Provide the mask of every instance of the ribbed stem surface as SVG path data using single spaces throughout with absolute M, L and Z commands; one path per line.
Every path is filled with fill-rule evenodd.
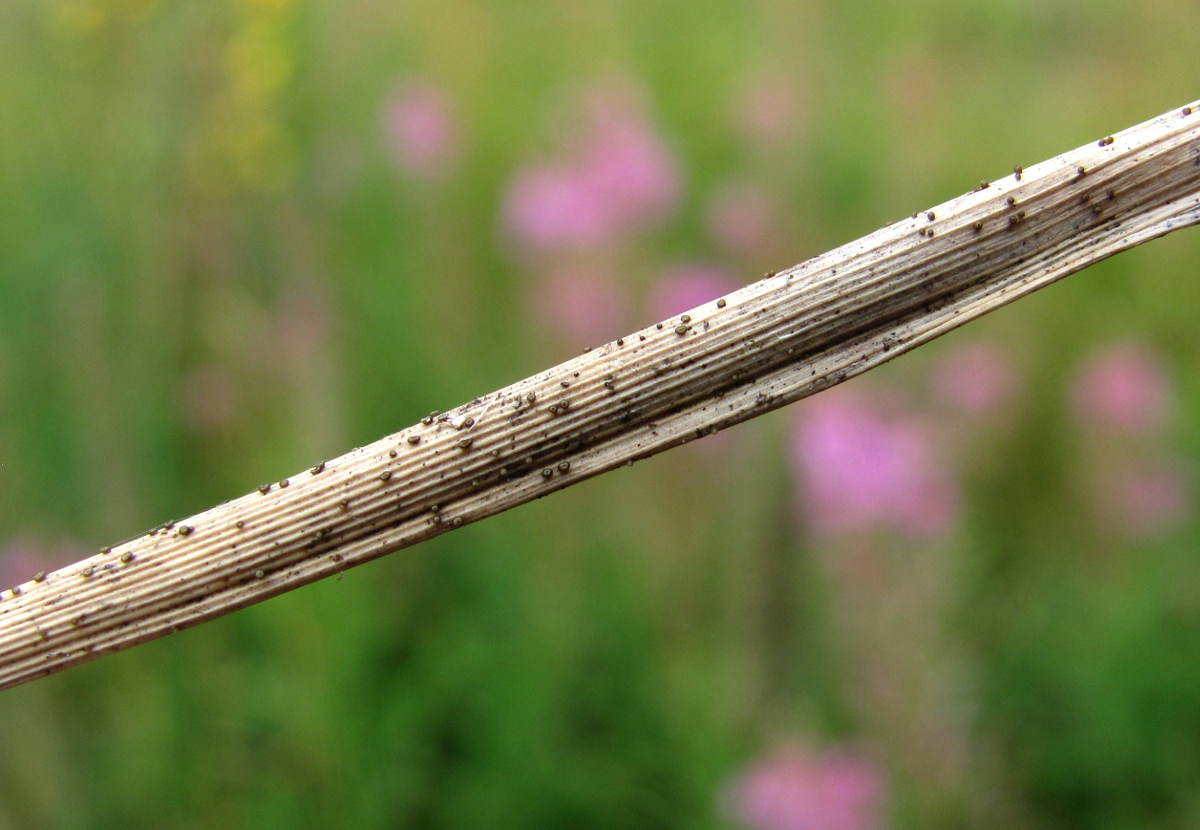
M 299 474 L 0 593 L 0 689 L 54 672 L 233 611 L 783 405 L 845 380 L 1008 302 L 1127 248 L 1200 221 L 1200 102 L 1192 104 L 974 190 L 659 324 L 654 325 Z

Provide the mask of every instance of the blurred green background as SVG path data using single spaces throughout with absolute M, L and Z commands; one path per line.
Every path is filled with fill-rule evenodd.
M 481 828 L 1183 828 L 1200 824 L 1200 602 L 1194 479 L 1200 457 L 1200 329 L 1195 324 L 1200 233 L 1186 230 L 1104 263 L 825 395 L 235 615 L 0 694 L 0 828 Z M 7 586 L 370 441 L 677 311 L 668 298 L 739 285 L 1035 162 L 1181 105 L 1200 96 L 1197 4 L 1092 2 L 480 2 L 5 0 L 0 3 L 0 571 Z M 929 503 L 877 485 L 879 457 Z

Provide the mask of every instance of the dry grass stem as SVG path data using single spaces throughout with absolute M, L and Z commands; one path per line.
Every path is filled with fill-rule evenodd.
M 1200 221 L 1200 102 L 992 182 L 683 314 L 593 349 L 586 354 L 295 475 L 176 523 L 168 524 L 72 565 L 0 592 L 0 688 L 14 685 L 209 620 L 779 407 L 859 374 L 1008 302 L 1127 248 Z

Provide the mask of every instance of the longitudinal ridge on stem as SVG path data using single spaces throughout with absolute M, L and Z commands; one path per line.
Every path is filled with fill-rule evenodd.
M 1200 221 L 1200 104 L 1192 104 L 990 183 L 670 319 L 652 325 L 451 410 L 182 521 L 169 523 L 72 565 L 0 592 L 0 687 L 11 686 L 220 616 L 781 406 L 861 373 L 968 321 L 1122 250 Z

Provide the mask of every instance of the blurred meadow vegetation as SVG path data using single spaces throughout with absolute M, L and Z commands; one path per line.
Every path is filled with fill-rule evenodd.
M 0 828 L 402 828 L 1183 828 L 1200 823 L 1200 605 L 1195 475 L 1200 467 L 1200 327 L 1195 326 L 1200 233 L 1186 230 L 1106 262 L 830 393 L 212 623 L 0 695 Z M 1196 3 L 1040 2 L 480 2 L 4 0 L 0 12 L 0 568 L 5 587 L 358 446 L 669 315 L 969 189 L 1197 98 Z

